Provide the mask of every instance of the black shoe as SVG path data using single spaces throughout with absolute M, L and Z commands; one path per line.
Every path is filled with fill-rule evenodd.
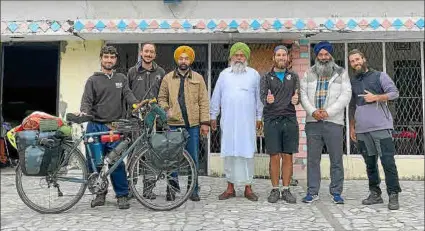
M 275 203 L 279 200 L 280 196 L 280 194 L 279 189 L 275 188 L 273 189 L 272 189 L 268 198 L 268 202 L 271 203 Z
M 380 194 L 380 193 L 372 191 L 371 191 L 368 197 L 369 198 L 364 199 L 362 202 L 363 205 L 370 205 L 383 203 L 383 200 Z
M 389 196 L 389 198 L 388 209 L 393 210 L 398 210 L 399 208 L 399 206 L 398 193 L 391 193 Z
M 95 199 L 91 201 L 91 206 L 92 208 L 97 206 L 101 206 L 105 205 L 106 198 L 106 194 L 99 194 L 101 195 L 96 195 Z
M 282 199 L 288 203 L 294 204 L 296 203 L 296 199 L 290 191 L 289 188 L 287 189 L 283 189 L 282 192 Z
M 152 192 L 144 192 L 143 195 L 143 197 L 148 199 L 152 200 L 156 199 L 156 194 Z
M 175 193 L 174 191 L 169 189 L 169 186 L 167 186 L 166 195 L 166 200 L 169 201 L 174 201 L 175 199 Z
M 152 192 L 156 182 L 155 180 L 150 180 L 144 179 L 143 182 L 143 197 L 151 200 L 156 199 L 156 195 Z
M 189 198 L 191 200 L 196 202 L 201 200 L 200 199 L 200 198 L 198 194 L 192 194 Z
M 130 204 L 129 204 L 127 196 L 122 196 L 124 197 L 118 197 L 117 200 L 118 208 L 121 209 L 128 209 L 130 208 Z

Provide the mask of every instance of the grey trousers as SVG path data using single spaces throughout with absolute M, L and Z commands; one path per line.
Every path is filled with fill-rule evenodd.
M 323 146 L 326 145 L 330 160 L 330 170 L 331 182 L 329 188 L 331 194 L 336 193 L 341 194 L 343 190 L 344 175 L 343 160 L 343 126 L 335 123 L 323 121 L 317 122 L 308 122 L 305 127 L 307 139 L 307 179 L 308 193 L 312 195 L 317 195 L 320 189 L 321 177 L 320 165 Z

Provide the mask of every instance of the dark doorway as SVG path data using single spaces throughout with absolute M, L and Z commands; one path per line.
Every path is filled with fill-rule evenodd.
M 59 59 L 60 43 L 14 43 L 12 44 L 3 44 L 2 50 L 3 56 L 3 82 L 2 86 L 3 100 L 3 109 L 2 111 L 5 121 L 13 125 L 19 124 L 26 116 L 34 111 L 42 111 L 53 115 L 57 115 L 58 99 L 58 89 Z

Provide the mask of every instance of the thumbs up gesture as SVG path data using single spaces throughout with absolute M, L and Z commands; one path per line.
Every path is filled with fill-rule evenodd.
M 268 91 L 267 98 L 267 103 L 270 104 L 274 103 L 274 98 L 273 94 L 271 94 L 270 88 Z
M 297 105 L 299 102 L 299 98 L 298 89 L 296 89 L 294 94 L 291 99 L 291 103 L 294 105 Z

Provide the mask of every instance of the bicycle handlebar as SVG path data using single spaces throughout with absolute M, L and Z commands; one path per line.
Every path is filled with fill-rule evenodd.
M 152 98 L 154 99 L 146 99 L 142 101 L 138 104 L 134 104 L 132 105 L 133 109 L 133 112 L 135 112 L 141 108 L 145 105 L 148 104 L 157 103 L 157 102 L 156 98 Z

